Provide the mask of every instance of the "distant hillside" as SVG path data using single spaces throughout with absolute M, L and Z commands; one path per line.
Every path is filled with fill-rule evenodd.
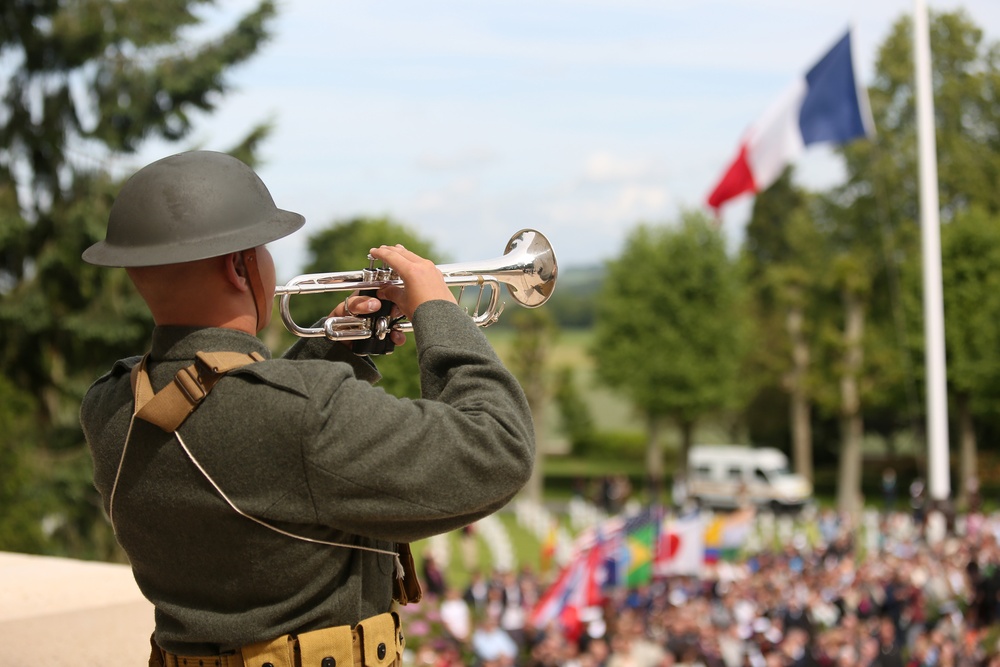
M 560 267 L 555 291 L 549 302 L 545 305 L 561 328 L 589 329 L 594 323 L 594 304 L 603 283 L 604 273 L 604 266 L 594 266 L 590 267 Z

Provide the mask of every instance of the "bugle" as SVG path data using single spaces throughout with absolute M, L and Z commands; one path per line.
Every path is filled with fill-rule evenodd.
M 501 257 L 479 262 L 459 263 L 437 265 L 447 285 L 460 287 L 463 292 L 466 286 L 477 286 L 480 291 L 472 317 L 477 326 L 484 327 L 496 322 L 503 310 L 503 303 L 499 301 L 500 284 L 506 285 L 508 293 L 520 305 L 530 308 L 541 306 L 549 299 L 554 290 L 558 268 L 553 248 L 544 235 L 534 229 L 523 229 L 512 236 Z M 412 331 L 412 323 L 401 319 L 391 319 L 387 310 L 367 316 L 350 315 L 324 318 L 318 326 L 304 327 L 294 322 L 290 312 L 291 296 L 333 292 L 373 291 L 386 286 L 404 284 L 390 267 L 375 267 L 373 258 L 369 256 L 369 267 L 356 271 L 304 274 L 275 289 L 280 316 L 286 328 L 298 337 L 321 337 L 344 341 L 372 339 L 383 340 L 391 330 Z M 485 287 L 490 287 L 487 304 L 482 304 Z

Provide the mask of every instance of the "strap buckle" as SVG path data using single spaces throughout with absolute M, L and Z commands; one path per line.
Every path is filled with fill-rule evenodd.
M 201 378 L 201 373 L 196 372 L 195 367 L 191 366 L 182 369 L 175 374 L 174 382 L 188 402 L 191 404 L 192 408 L 200 403 L 205 397 L 207 393 Z

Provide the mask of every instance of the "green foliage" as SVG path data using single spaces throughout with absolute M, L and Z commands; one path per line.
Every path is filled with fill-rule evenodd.
M 367 256 L 370 249 L 382 245 L 401 244 L 417 254 L 440 263 L 430 243 L 421 239 L 404 225 L 387 217 L 358 217 L 336 222 L 309 237 L 308 243 L 309 259 L 305 268 L 305 273 L 356 272 L 368 266 Z M 420 396 L 419 371 L 416 356 L 416 347 L 411 337 L 404 346 L 394 348 L 393 354 L 374 358 L 383 377 L 379 385 L 395 396 L 416 397 Z M 291 301 L 291 311 L 298 323 L 313 323 L 326 316 L 348 296 L 349 292 L 333 292 L 322 296 L 300 297 Z
M 548 391 L 549 379 L 545 371 L 549 348 L 557 342 L 558 331 L 550 312 L 544 308 L 535 309 L 517 308 L 503 316 L 509 318 L 515 334 L 508 361 L 509 368 L 518 378 L 533 410 L 540 410 Z
M 804 338 L 809 341 L 816 336 L 824 313 L 833 309 L 824 288 L 829 260 L 825 239 L 813 213 L 817 198 L 792 184 L 792 170 L 788 169 L 774 185 L 755 199 L 741 258 L 742 271 L 746 281 L 754 325 L 749 334 L 752 341 L 743 365 L 741 391 L 749 408 L 745 419 L 751 441 L 779 444 L 790 439 L 787 394 L 792 388 L 793 346 L 789 331 L 790 320 L 797 318 Z M 815 385 L 822 388 L 827 382 L 820 378 Z M 780 428 L 773 422 L 783 420 Z
M 594 436 L 594 421 L 589 408 L 576 384 L 574 370 L 570 367 L 562 367 L 557 372 L 554 395 L 555 401 L 561 417 L 561 431 L 569 439 L 574 452 L 581 453 Z
M 875 79 L 868 91 L 878 134 L 872 141 L 857 142 L 844 150 L 849 178 L 840 203 L 851 212 L 843 218 L 852 224 L 839 226 L 858 240 L 853 253 L 868 253 L 872 284 L 868 302 L 869 330 L 865 337 L 865 367 L 864 400 L 874 412 L 896 412 L 896 426 L 922 422 L 922 379 L 924 361 L 920 238 L 918 208 L 912 22 L 906 14 L 897 22 L 877 53 Z M 932 14 L 930 26 L 939 193 L 944 245 L 953 225 L 970 216 L 990 216 L 1000 211 L 1000 194 L 995 186 L 1000 172 L 1000 108 L 995 103 L 1000 85 L 1000 46 L 984 42 L 983 33 L 962 10 Z M 950 380 L 955 388 L 977 375 L 963 362 L 972 349 L 967 332 L 982 326 L 962 296 L 980 289 L 972 284 L 969 262 L 986 262 L 995 239 L 985 234 L 980 250 L 954 251 L 942 247 L 946 306 L 946 330 Z M 982 355 L 977 372 L 992 368 Z M 975 335 L 987 336 L 992 326 Z M 976 378 L 979 390 L 985 386 Z
M 129 1 L 91 0 L 84 2 L 6 2 L 0 12 L 0 49 L 6 52 L 10 64 L 1 102 L 6 111 L 0 129 L 0 182 L 18 182 L 31 193 L 29 201 L 22 202 L 29 218 L 48 209 L 49 202 L 61 196 L 66 177 L 78 171 L 70 156 L 74 147 L 102 147 L 114 152 L 130 153 L 151 135 L 174 141 L 184 138 L 192 128 L 192 111 L 211 111 L 228 88 L 225 73 L 254 54 L 268 37 L 266 26 L 276 13 L 274 2 L 264 0 L 241 18 L 231 30 L 199 44 L 185 39 L 186 31 L 202 23 L 194 10 L 206 0 Z
M 577 455 L 599 461 L 625 461 L 638 463 L 643 461 L 647 450 L 648 438 L 646 434 L 640 431 L 624 431 L 593 430 L 581 435 L 579 440 L 574 442 L 574 451 Z
M 118 554 L 90 477 L 90 461 L 78 423 L 79 403 L 88 386 L 118 358 L 143 352 L 153 321 L 121 269 L 104 269 L 83 264 L 81 251 L 104 236 L 109 210 L 120 183 L 98 166 L 135 150 L 148 138 L 179 140 L 190 132 L 195 112 L 211 111 L 227 90 L 226 72 L 255 53 L 267 38 L 266 26 L 276 13 L 273 2 L 264 0 L 239 19 L 234 27 L 198 44 L 187 37 L 203 21 L 196 11 L 206 0 L 88 0 L 81 2 L 54 0 L 47 2 L 13 2 L 0 5 L 0 48 L 5 62 L 0 85 L 0 271 L 0 376 L 36 400 L 24 407 L 31 422 L 30 455 L 19 460 L 33 469 L 35 483 L 30 494 L 39 507 L 12 498 L 13 522 L 22 522 L 24 545 L 51 553 L 104 558 Z M 246 159 L 268 130 L 262 123 L 233 149 Z M 46 530 L 43 545 L 32 528 L 40 522 L 40 506 L 44 509 Z M 4 485 L 13 472 L 0 470 Z
M 988 214 L 979 207 L 962 213 L 942 229 L 942 277 L 946 317 L 945 324 L 948 359 L 948 381 L 954 391 L 976 397 L 973 403 L 974 411 L 980 414 L 995 413 L 1000 393 L 1000 329 L 996 324 L 1000 319 L 1000 214 Z
M 690 422 L 735 406 L 739 365 L 743 355 L 744 327 L 740 285 L 735 265 L 727 255 L 721 234 L 703 215 L 687 213 L 678 227 L 639 227 L 629 236 L 621 258 L 609 263 L 607 277 L 598 306 L 593 352 L 600 378 L 621 390 L 647 415 L 672 417 L 681 422 Z
M 594 325 L 595 305 L 603 283 L 604 273 L 602 267 L 560 267 L 558 286 L 545 306 L 561 329 L 572 328 L 590 328 Z
M 38 478 L 32 464 L 32 453 L 38 439 L 38 430 L 32 417 L 34 410 L 33 401 L 29 394 L 20 390 L 7 378 L 0 374 L 0 432 L 3 436 L 0 440 L 0 506 L 4 508 L 0 515 L 0 551 L 40 552 L 44 541 L 41 528 L 43 509 L 36 484 Z

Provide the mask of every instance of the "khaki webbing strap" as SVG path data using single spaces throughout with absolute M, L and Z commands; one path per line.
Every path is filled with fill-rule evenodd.
M 195 363 L 178 371 L 172 382 L 154 394 L 146 369 L 148 354 L 132 369 L 131 378 L 135 404 L 135 416 L 157 426 L 168 433 L 176 431 L 185 420 L 200 404 L 222 376 L 234 369 L 256 362 L 263 361 L 264 357 L 256 352 L 247 353 L 225 352 L 197 352 Z

